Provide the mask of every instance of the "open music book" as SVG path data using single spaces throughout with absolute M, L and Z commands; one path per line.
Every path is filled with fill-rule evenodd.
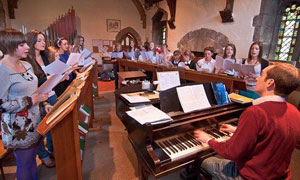
M 46 82 L 45 82 L 33 93 L 36 94 L 44 94 L 50 92 L 64 77 L 64 75 L 60 74 L 54 74 L 56 75 L 49 76 Z
M 161 91 L 163 91 L 180 85 L 179 71 L 169 71 L 167 72 L 157 72 L 157 78 L 159 82 L 159 87 L 157 88 Z
M 169 116 L 165 113 L 152 105 L 150 105 L 137 109 L 125 112 L 128 114 L 128 115 L 137 121 L 142 125 L 148 123 L 154 124 L 158 124 L 167 122 L 172 121 L 171 117 Z
M 79 63 L 81 57 L 83 57 L 83 55 L 79 53 L 71 53 L 68 59 L 66 64 L 70 66 L 73 66 Z
M 44 68 L 43 69 L 46 73 L 51 75 L 58 74 L 62 74 L 71 69 L 72 67 L 66 64 L 59 60 L 57 60 L 48 65 Z
M 179 100 L 183 110 L 185 113 L 189 112 L 203 109 L 211 107 L 211 106 L 206 95 L 206 93 L 203 85 L 201 84 L 199 85 L 195 85 L 179 87 L 176 88 Z

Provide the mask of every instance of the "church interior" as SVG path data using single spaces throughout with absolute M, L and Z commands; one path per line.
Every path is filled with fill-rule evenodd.
M 43 35 L 47 52 L 52 53 L 50 47 L 56 47 L 54 56 L 68 54 L 64 64 L 68 64 L 68 77 L 56 82 L 55 86 L 71 79 L 60 96 L 53 87 L 57 95 L 57 100 L 49 112 L 43 115 L 36 131 L 44 137 L 41 142 L 49 152 L 49 161 L 36 156 L 38 180 L 63 179 L 104 179 L 111 180 L 159 179 L 163 180 L 176 179 L 215 179 L 199 166 L 203 160 L 211 156 L 224 157 L 211 149 L 211 139 L 201 145 L 189 132 L 199 128 L 205 131 L 208 126 L 217 131 L 209 130 L 215 142 L 231 141 L 221 137 L 229 135 L 218 130 L 225 123 L 238 126 L 237 122 L 252 104 L 231 102 L 228 94 L 234 93 L 251 91 L 249 99 L 263 98 L 257 92 L 258 78 L 263 76 L 264 62 L 273 67 L 277 63 L 288 64 L 299 70 L 300 64 L 300 12 L 300 0 L 85 0 L 53 0 L 49 1 L 27 0 L 0 0 L 0 30 L 13 29 L 26 36 L 34 30 Z M 209 108 L 186 110 L 179 95 L 180 91 L 174 87 L 200 83 L 206 94 Z M 8 149 L 3 131 L 0 143 L 0 159 L 1 179 L 11 180 L 19 179 L 15 154 L 16 149 Z M 286 167 L 288 175 L 278 175 L 279 179 L 300 179 L 300 133 L 297 140 L 289 150 L 291 157 L 287 158 L 288 164 L 273 165 L 272 167 Z M 172 121 L 138 123 L 128 112 L 144 108 L 149 104 L 170 117 Z M 241 175 L 235 179 L 252 179 L 248 174 L 264 174 L 255 168 L 265 169 L 259 165 L 246 172 L 242 170 L 250 165 L 245 162 L 258 159 L 254 155 L 241 160 L 246 163 L 241 167 L 238 160 L 238 168 Z M 284 98 L 296 110 L 300 111 L 300 83 L 299 86 Z M 131 93 L 140 91 L 158 96 L 143 103 L 130 103 Z M 213 87 L 214 82 L 223 86 L 228 102 L 220 106 Z M 78 55 L 78 60 L 87 53 L 84 60 L 90 63 L 75 67 L 68 63 L 73 53 Z M 176 152 L 197 147 L 204 144 L 210 144 L 203 150 L 179 156 Z M 4 116 L 7 112 L 2 110 L 2 98 L 5 103 L 4 93 L 0 90 L 0 115 Z M 54 152 L 50 150 L 47 140 L 50 131 L 53 139 Z M 164 89 L 161 78 L 167 74 L 174 79 L 165 79 L 165 83 L 172 86 Z M 258 59 L 252 58 L 252 49 L 255 45 L 259 48 Z M 232 47 L 233 54 L 230 59 L 226 57 L 227 47 Z M 256 75 L 252 85 L 247 77 L 249 72 Z M 225 64 L 226 59 L 233 60 L 230 71 Z M 2 63 L 7 55 L 3 50 L 0 61 L 0 72 Z M 60 53 L 65 39 L 69 48 Z M 269 176 L 262 178 L 257 177 L 253 179 L 273 179 Z M 237 72 L 239 68 L 246 73 L 242 75 Z M 300 130 L 295 127 L 289 130 L 295 132 Z M 159 83 L 160 91 L 156 89 L 155 83 Z M 41 66 L 46 75 L 50 73 Z M 256 146 L 250 152 L 258 151 Z M 176 148 L 169 146 L 170 141 Z M 238 147 L 245 142 L 238 142 Z M 148 60 L 148 52 L 152 53 Z M 178 52 L 180 57 L 176 63 Z M 257 75 L 257 67 L 261 68 Z M 175 138 L 166 140 L 169 136 Z

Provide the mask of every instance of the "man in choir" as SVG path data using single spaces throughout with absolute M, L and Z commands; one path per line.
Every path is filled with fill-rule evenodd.
M 262 71 L 262 75 L 257 78 L 257 84 L 255 90 L 261 97 L 253 101 L 253 105 L 245 110 L 240 117 L 237 128 L 226 124 L 221 125 L 220 130 L 224 132 L 234 132 L 233 136 L 226 142 L 218 142 L 202 130 L 197 130 L 193 133 L 199 142 L 206 143 L 216 152 L 225 159 L 221 159 L 214 157 L 207 158 L 202 162 L 201 167 L 208 172 L 215 179 L 291 179 L 290 163 L 293 151 L 300 137 L 300 113 L 294 106 L 284 101 L 285 97 L 298 87 L 300 83 L 298 69 L 289 64 L 277 64 L 269 66 Z

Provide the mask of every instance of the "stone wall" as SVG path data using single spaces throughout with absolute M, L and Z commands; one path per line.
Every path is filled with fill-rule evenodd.
M 181 39 L 177 45 L 178 48 L 182 50 L 184 48 L 190 49 L 192 51 L 198 51 L 203 52 L 204 48 L 208 46 L 214 47 L 216 52 L 220 54 L 223 54 L 223 49 L 229 42 L 229 41 L 228 37 L 221 33 L 211 29 L 202 28 L 197 30 L 188 33 Z

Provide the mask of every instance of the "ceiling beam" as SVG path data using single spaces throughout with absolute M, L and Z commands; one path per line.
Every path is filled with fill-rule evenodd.
M 15 13 L 14 9 L 17 8 L 18 0 L 7 0 L 8 8 L 8 12 L 10 20 L 11 19 L 15 19 Z

